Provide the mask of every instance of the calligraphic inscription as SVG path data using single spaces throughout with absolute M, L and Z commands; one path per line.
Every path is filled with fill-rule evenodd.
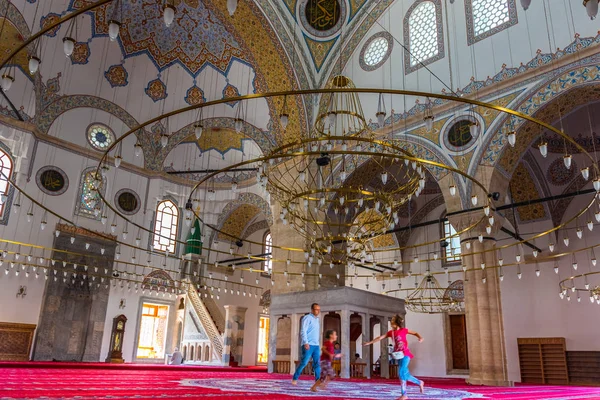
M 130 190 L 126 189 L 121 189 L 115 196 L 115 201 L 118 208 L 122 213 L 129 215 L 136 214 L 140 207 L 140 200 L 138 195 L 134 192 Z
M 305 12 L 308 23 L 315 29 L 321 31 L 327 31 L 335 27 L 341 16 L 341 8 L 338 0 L 308 0 L 305 8 Z
M 449 129 L 448 134 L 448 141 L 452 146 L 457 147 L 462 147 L 468 145 L 472 141 L 473 137 L 470 131 L 470 127 L 473 123 L 469 120 L 464 119 L 457 122 Z
M 51 166 L 47 166 L 40 169 L 36 175 L 36 179 L 38 187 L 45 193 L 53 196 L 59 195 L 63 193 L 67 190 L 68 184 L 68 179 L 66 175 L 63 171 L 56 167 Z

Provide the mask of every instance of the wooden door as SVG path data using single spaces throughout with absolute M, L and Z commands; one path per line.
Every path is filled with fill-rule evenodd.
M 452 368 L 455 369 L 466 370 L 469 368 L 468 357 L 467 336 L 465 314 L 460 315 L 449 315 L 450 323 L 451 344 L 452 354 Z

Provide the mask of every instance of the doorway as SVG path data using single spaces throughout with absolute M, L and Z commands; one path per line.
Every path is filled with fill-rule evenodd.
M 257 359 L 256 361 L 257 365 L 267 364 L 268 360 L 269 335 L 270 319 L 268 315 L 263 315 L 259 315 L 258 334 L 257 355 Z
M 446 349 L 448 357 L 447 369 L 449 374 L 468 374 L 469 367 L 468 352 L 468 344 L 465 314 L 448 314 L 446 320 Z
M 143 359 L 164 359 L 167 334 L 169 306 L 149 303 L 143 303 L 138 342 L 137 352 L 136 357 Z

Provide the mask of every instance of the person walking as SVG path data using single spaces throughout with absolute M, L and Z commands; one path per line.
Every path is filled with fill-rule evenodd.
M 384 334 L 369 342 L 364 343 L 364 346 L 372 345 L 386 338 L 392 338 L 394 343 L 394 349 L 392 356 L 399 364 L 399 378 L 401 382 L 401 395 L 400 400 L 407 400 L 406 388 L 409 381 L 419 386 L 422 394 L 424 391 L 424 381 L 418 379 L 411 375 L 408 367 L 413 355 L 409 349 L 406 335 L 408 334 L 416 336 L 420 342 L 423 342 L 423 337 L 417 332 L 412 331 L 406 328 L 402 328 L 403 318 L 399 315 L 394 315 L 391 320 L 391 330 Z
M 320 313 L 320 306 L 316 303 L 311 304 L 311 313 L 304 316 L 301 322 L 300 334 L 302 347 L 302 358 L 296 369 L 291 384 L 296 385 L 302 371 L 311 359 L 312 358 L 313 371 L 315 375 L 315 380 L 320 379 L 321 372 L 320 369 L 320 361 L 319 361 L 321 353 L 320 348 L 320 321 L 318 317 Z

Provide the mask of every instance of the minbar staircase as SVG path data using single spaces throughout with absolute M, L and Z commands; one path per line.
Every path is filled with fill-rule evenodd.
M 207 334 L 211 342 L 215 358 L 221 361 L 224 347 L 223 335 L 225 326 L 225 321 L 216 303 L 211 298 L 210 301 L 202 300 L 193 285 L 188 285 L 187 295 Z M 208 310 L 210 306 L 212 312 Z

